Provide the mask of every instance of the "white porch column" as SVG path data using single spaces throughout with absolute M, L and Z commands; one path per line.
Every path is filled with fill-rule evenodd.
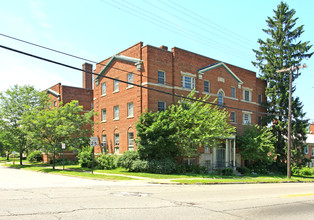
M 235 170 L 236 166 L 236 139 L 234 139 L 233 142 L 233 158 L 234 156 L 233 162 L 233 166 Z
M 228 144 L 228 139 L 226 139 L 225 142 L 225 167 L 229 166 L 228 165 L 228 157 L 229 153 Z

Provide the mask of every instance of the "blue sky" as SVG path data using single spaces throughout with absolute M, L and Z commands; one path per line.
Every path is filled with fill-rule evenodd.
M 0 16 L 0 33 L 8 35 L 98 62 L 111 56 L 141 41 L 145 44 L 156 46 L 165 45 L 169 48 L 178 47 L 254 71 L 259 74 L 257 69 L 250 62 L 256 60 L 252 49 L 258 49 L 257 38 L 267 38 L 262 30 L 266 25 L 267 16 L 273 16 L 273 11 L 281 1 L 277 0 L 223 0 L 219 1 L 207 0 L 93 0 L 59 0 L 49 1 L 27 0 L 1 1 Z M 0 48 L 0 91 L 4 91 L 15 84 L 24 85 L 33 85 L 38 89 L 45 89 L 60 82 L 65 85 L 82 86 L 82 76 L 81 72 L 69 69 L 11 52 Z M 313 100 L 314 84 L 313 76 L 314 62 L 314 57 L 304 61 L 308 66 L 295 83 L 297 89 L 295 95 L 300 97 L 308 116 L 314 123 L 314 104 Z M 296 17 L 300 17 L 296 26 L 304 25 L 305 32 L 302 36 L 301 41 L 309 41 L 314 45 L 314 15 L 312 10 L 314 6 L 314 0 L 287 0 L 289 7 L 296 9 Z M 0 36 L 0 44 L 31 53 L 81 68 L 83 61 L 31 46 Z

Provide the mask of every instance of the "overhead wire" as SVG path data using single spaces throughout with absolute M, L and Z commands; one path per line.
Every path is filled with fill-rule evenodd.
M 284 115 L 262 112 L 251 110 L 245 109 L 229 106 L 223 105 L 219 105 L 219 104 L 206 101 L 200 99 L 192 98 L 185 96 L 176 94 L 149 87 L 145 87 L 145 86 L 129 82 L 119 79 L 99 74 L 81 69 L 70 65 L 59 62 L 39 56 L 32 54 L 6 46 L 0 45 L 1 48 L 15 52 L 21 54 L 41 60 L 61 66 L 65 67 L 79 71 L 83 71 L 90 74 L 105 78 L 112 80 L 118 81 L 125 84 L 132 85 L 136 87 L 143 88 L 149 90 L 176 97 L 189 100 L 191 101 L 195 101 L 204 103 L 209 104 L 223 108 L 243 111 L 247 111 L 258 114 L 263 115 L 284 116 Z

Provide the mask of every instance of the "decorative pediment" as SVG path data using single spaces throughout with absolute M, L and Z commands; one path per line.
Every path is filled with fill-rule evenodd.
M 143 61 L 137 58 L 130 57 L 122 55 L 115 55 L 111 57 L 111 58 L 108 62 L 103 68 L 100 72 L 99 74 L 95 79 L 96 82 L 98 82 L 100 76 L 104 74 L 105 73 L 107 69 L 109 69 L 111 64 L 116 60 L 120 60 L 132 63 L 137 66 L 137 70 L 139 71 L 141 70 Z
M 204 73 L 208 71 L 222 66 L 225 70 L 227 70 L 228 73 L 237 81 L 239 85 L 242 85 L 243 83 L 238 76 L 229 69 L 225 63 L 221 62 L 217 63 L 214 64 L 210 65 L 209 65 L 198 70 L 199 78 L 203 78 L 201 77 L 205 74 Z

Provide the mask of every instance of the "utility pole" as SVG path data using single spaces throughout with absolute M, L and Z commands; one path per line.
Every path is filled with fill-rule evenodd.
M 288 141 L 287 158 L 287 178 L 290 179 L 291 177 L 291 114 L 292 96 L 292 75 L 294 70 L 297 70 L 308 67 L 305 64 L 297 67 L 293 66 L 289 68 L 276 71 L 277 73 L 282 72 L 288 72 L 289 70 L 289 94 L 288 119 Z

